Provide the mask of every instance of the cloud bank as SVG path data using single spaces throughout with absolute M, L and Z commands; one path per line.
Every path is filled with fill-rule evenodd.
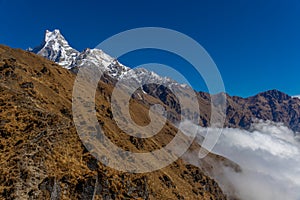
M 241 168 L 243 172 L 237 172 L 228 167 L 221 167 L 224 169 L 215 169 L 219 172 L 211 174 L 217 181 L 225 192 L 230 197 L 237 197 L 244 200 L 280 200 L 284 199 L 293 200 L 300 200 L 300 149 L 299 136 L 283 125 L 270 122 L 263 122 L 261 121 L 252 125 L 249 131 L 233 128 L 225 128 L 217 144 L 213 149 L 213 153 L 223 156 L 237 163 Z M 199 127 L 198 133 L 203 136 L 207 133 L 207 128 Z M 196 128 L 189 125 L 192 130 Z

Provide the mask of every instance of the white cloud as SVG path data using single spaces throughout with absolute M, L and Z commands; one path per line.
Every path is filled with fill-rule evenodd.
M 221 155 L 239 164 L 242 169 L 239 173 L 228 167 L 223 167 L 221 174 L 219 169 L 215 174 L 212 174 L 226 193 L 230 195 L 234 195 L 244 200 L 280 200 L 284 199 L 295 200 L 300 200 L 300 142 L 295 138 L 295 133 L 283 125 L 270 122 L 260 122 L 252 125 L 249 131 L 239 129 L 225 128 L 217 144 L 213 150 L 214 153 Z M 200 127 L 199 134 L 203 136 L 207 129 Z M 195 131 L 195 127 L 191 126 Z

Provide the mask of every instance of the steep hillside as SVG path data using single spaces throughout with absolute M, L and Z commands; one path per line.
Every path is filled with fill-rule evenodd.
M 61 67 L 54 63 L 32 53 L 0 46 L 0 87 L 1 91 L 0 108 L 0 195 L 0 199 L 227 199 L 217 183 L 206 175 L 203 170 L 213 168 L 208 161 L 201 170 L 179 159 L 169 166 L 153 173 L 142 174 L 122 173 L 107 167 L 96 160 L 86 149 L 78 137 L 72 120 L 71 99 L 75 74 Z M 160 148 L 174 137 L 176 128 L 168 123 L 158 135 L 146 140 L 139 140 L 131 137 L 121 132 L 111 117 L 110 105 L 108 99 L 113 87 L 111 83 L 100 82 L 96 97 L 96 107 L 98 119 L 110 140 L 122 148 L 127 150 L 141 152 Z M 148 106 L 133 99 L 133 114 L 138 123 L 146 123 L 148 119 Z M 221 157 L 210 154 L 209 158 L 221 163 L 234 164 Z M 190 151 L 200 148 L 197 144 L 193 144 Z

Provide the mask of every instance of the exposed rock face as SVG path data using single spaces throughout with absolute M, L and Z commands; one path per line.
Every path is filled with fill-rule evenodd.
M 248 129 L 253 121 L 260 120 L 267 120 L 276 122 L 280 122 L 290 128 L 294 131 L 300 131 L 300 122 L 299 124 L 300 116 L 300 101 L 298 98 L 294 98 L 277 90 L 271 90 L 269 91 L 263 92 L 251 97 L 245 98 L 236 97 L 232 97 L 228 96 L 227 117 L 227 125 L 231 127 L 238 127 Z
M 294 98 L 281 92 L 277 90 L 269 90 L 271 91 L 264 92 L 252 97 L 246 99 L 246 103 L 245 105 L 247 109 L 251 111 L 252 116 L 254 116 L 259 119 L 268 120 L 276 122 L 281 122 L 295 131 L 300 132 L 300 98 Z
M 272 90 L 263 92 L 251 97 L 245 98 L 227 95 L 226 100 L 227 100 L 226 117 L 225 127 L 236 127 L 246 129 L 250 128 L 251 123 L 258 120 L 267 120 L 282 123 L 291 129 L 296 132 L 300 132 L 300 99 L 298 98 L 292 97 L 284 93 L 277 90 Z M 148 93 L 152 96 L 161 101 L 161 103 L 171 108 L 171 115 L 176 117 L 180 112 L 180 106 L 176 97 L 171 93 L 166 90 L 161 90 L 159 88 L 153 88 Z M 198 100 L 200 107 L 200 125 L 205 126 L 209 126 L 210 114 L 211 98 L 209 94 L 200 92 L 198 94 Z

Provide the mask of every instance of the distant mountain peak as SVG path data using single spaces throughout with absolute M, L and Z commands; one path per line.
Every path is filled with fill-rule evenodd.
M 55 62 L 65 68 L 70 69 L 76 67 L 81 67 L 87 65 L 101 66 L 104 64 L 106 68 L 110 65 L 118 65 L 118 67 L 125 68 L 119 70 L 124 71 L 129 70 L 124 66 L 119 63 L 115 58 L 113 58 L 99 49 L 95 49 L 87 48 L 84 51 L 80 52 L 71 47 L 68 42 L 65 38 L 61 33 L 59 29 L 56 29 L 52 31 L 46 30 L 45 33 L 44 40 L 41 45 L 31 50 L 29 48 L 28 50 L 33 52 Z M 115 72 L 111 75 L 116 76 L 117 73 Z M 112 70 L 115 71 L 116 69 Z
M 280 101 L 284 100 L 287 100 L 291 98 L 290 96 L 285 93 L 280 91 L 276 89 L 271 89 L 273 90 L 269 90 L 258 94 L 260 96 L 262 96 L 269 99 L 269 100 L 273 99 L 282 100 Z
M 70 69 L 73 65 L 79 53 L 78 51 L 71 47 L 67 41 L 58 29 L 56 29 L 53 31 L 46 30 L 43 43 L 39 46 L 33 49 L 32 52 L 33 52 L 46 58 L 55 62 L 65 68 Z
M 28 50 L 35 53 L 55 62 L 65 68 L 70 69 L 74 72 L 78 71 L 78 67 L 90 66 L 94 66 L 99 67 L 111 77 L 115 79 L 123 78 L 124 74 L 131 75 L 135 82 L 142 82 L 139 80 L 151 80 L 158 83 L 166 82 L 170 85 L 174 85 L 185 88 L 187 86 L 184 84 L 180 84 L 175 81 L 171 80 L 170 78 L 162 77 L 155 73 L 151 71 L 144 69 L 139 69 L 134 72 L 129 72 L 130 68 L 123 65 L 116 59 L 105 53 L 103 50 L 95 48 L 87 48 L 80 52 L 74 49 L 69 45 L 67 41 L 58 29 L 52 31 L 46 30 L 44 40 L 42 44 L 32 50 Z

